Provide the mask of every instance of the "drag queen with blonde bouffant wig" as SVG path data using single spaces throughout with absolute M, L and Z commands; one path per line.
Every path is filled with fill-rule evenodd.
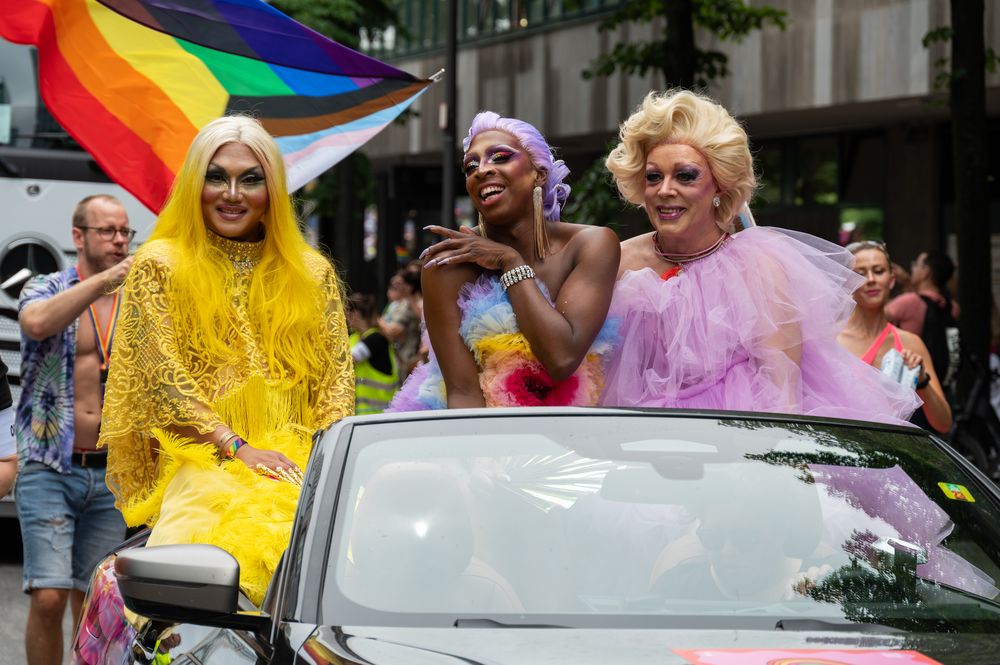
M 918 406 L 913 396 L 841 348 L 835 340 L 855 305 L 852 295 L 862 279 L 852 270 L 853 257 L 841 247 L 805 234 L 755 226 L 748 207 L 756 182 L 747 133 L 725 108 L 708 97 L 682 90 L 650 94 L 620 128 L 620 142 L 605 160 L 623 198 L 645 211 L 653 230 L 623 242 L 618 278 L 609 315 L 621 319 L 619 350 L 610 360 L 602 403 L 608 405 L 765 411 L 901 422 Z
M 354 411 L 354 382 L 339 281 L 329 261 L 307 244 L 298 226 L 287 191 L 285 167 L 275 142 L 256 120 L 235 115 L 211 121 L 195 137 L 150 239 L 139 249 L 127 279 L 115 337 L 115 360 L 110 366 L 99 443 L 109 449 L 107 480 L 129 525 L 152 525 L 149 544 L 210 543 L 229 551 L 240 563 L 242 588 L 254 602 L 259 602 L 287 542 L 313 434 Z

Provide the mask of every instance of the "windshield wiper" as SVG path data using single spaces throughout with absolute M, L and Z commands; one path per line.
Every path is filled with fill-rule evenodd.
M 569 628 L 569 626 L 550 624 L 512 623 L 507 623 L 488 618 L 457 618 L 453 625 L 457 628 Z
M 775 630 L 802 631 L 854 632 L 869 633 L 882 633 L 899 634 L 908 632 L 903 630 L 879 624 L 871 623 L 838 622 L 815 619 L 780 619 L 775 625 Z

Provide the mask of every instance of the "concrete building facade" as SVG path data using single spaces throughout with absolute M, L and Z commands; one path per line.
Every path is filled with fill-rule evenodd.
M 811 232 L 833 240 L 862 235 L 884 239 L 902 263 L 929 246 L 953 247 L 951 224 L 952 193 L 947 103 L 935 89 L 938 60 L 949 55 L 947 44 L 922 45 L 928 31 L 949 23 L 948 0 L 768 0 L 766 4 L 787 11 L 787 29 L 768 27 L 737 43 L 718 43 L 708 33 L 695 36 L 700 48 L 715 48 L 729 55 L 729 74 L 707 91 L 739 117 L 750 133 L 762 185 L 754 206 L 759 222 Z M 663 88 L 660 74 L 585 79 L 582 74 L 599 54 L 611 51 L 616 43 L 648 39 L 662 24 L 626 25 L 605 33 L 597 29 L 606 5 L 589 15 L 533 24 L 504 3 L 493 3 L 511 11 L 510 29 L 460 42 L 457 67 L 459 141 L 476 111 L 487 109 L 528 120 L 540 128 L 572 169 L 571 183 L 605 151 L 619 124 L 649 91 Z M 445 92 L 441 85 L 432 87 L 414 106 L 419 116 L 383 132 L 364 148 L 380 179 L 379 216 L 390 234 L 399 234 L 399 220 L 415 219 L 418 226 L 440 220 L 442 134 L 437 120 Z M 416 75 L 428 76 L 445 66 L 443 49 L 425 37 L 420 48 L 393 58 L 394 64 Z M 990 155 L 1000 154 L 1000 71 L 987 74 Z M 1000 157 L 990 163 L 991 229 L 1000 240 Z M 986 0 L 985 35 L 987 45 L 1000 52 L 1000 3 Z M 460 211 L 469 211 L 457 162 L 454 171 Z M 642 231 L 642 220 L 623 210 L 626 230 Z M 994 292 L 1000 292 L 1000 270 L 995 269 Z M 436 2 L 411 1 L 424 10 Z

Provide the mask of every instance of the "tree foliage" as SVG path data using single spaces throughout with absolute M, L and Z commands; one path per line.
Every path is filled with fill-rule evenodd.
M 967 69 L 961 67 L 952 72 L 952 58 L 944 56 L 937 59 L 934 63 L 936 74 L 934 82 L 935 90 L 947 92 L 950 88 L 953 77 L 966 77 L 969 73 Z M 922 44 L 925 48 L 929 48 L 935 44 L 947 44 L 954 38 L 954 30 L 951 26 L 947 25 L 935 28 L 927 32 L 922 39 Z M 985 71 L 990 74 L 995 73 L 1000 65 L 1000 56 L 991 46 L 984 50 L 984 63 Z
M 573 191 L 566 207 L 561 214 L 562 218 L 571 222 L 610 227 L 618 231 L 620 225 L 618 221 L 629 205 L 618 196 L 616 187 L 604 165 L 605 158 L 602 154 L 582 175 L 572 186 Z M 606 146 L 605 155 L 614 147 L 616 143 L 612 142 Z
M 706 30 L 721 40 L 738 42 L 754 31 L 770 25 L 785 29 L 788 15 L 785 11 L 765 5 L 751 6 L 740 0 L 626 0 L 621 7 L 604 20 L 598 28 L 603 32 L 614 30 L 627 23 L 647 23 L 659 18 L 665 18 L 667 24 L 662 35 L 650 41 L 618 43 L 611 52 L 599 56 L 584 73 L 584 77 L 608 76 L 618 71 L 628 74 L 644 75 L 652 69 L 661 70 L 668 86 L 705 87 L 729 74 L 727 55 L 721 51 L 697 48 L 693 38 L 695 28 Z M 690 64 L 681 59 L 680 67 L 671 66 L 671 57 L 692 48 Z M 672 19 L 687 25 L 671 25 Z
M 358 49 L 363 31 L 375 34 L 391 26 L 398 26 L 398 18 L 394 3 L 390 0 L 276 0 L 271 3 L 276 8 L 327 37 L 353 49 Z

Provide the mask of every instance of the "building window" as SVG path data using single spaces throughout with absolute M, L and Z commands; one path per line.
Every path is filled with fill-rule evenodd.
M 500 36 L 576 18 L 605 14 L 622 4 L 624 0 L 452 0 L 458 3 L 458 38 L 460 43 L 467 43 L 482 39 Z M 397 0 L 397 9 L 401 24 L 407 27 L 405 31 L 388 30 L 376 38 L 372 36 L 362 40 L 362 49 L 377 57 L 392 58 L 443 49 L 445 45 L 444 29 L 447 12 L 447 0 Z

